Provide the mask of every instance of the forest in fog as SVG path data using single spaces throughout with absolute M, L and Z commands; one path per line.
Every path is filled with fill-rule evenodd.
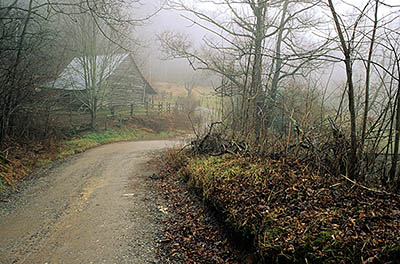
M 390 189 L 397 189 L 400 181 L 398 162 L 400 142 L 400 110 L 399 5 L 396 1 L 364 0 L 348 2 L 336 0 L 271 0 L 209 1 L 205 0 L 133 1 L 118 0 L 108 1 L 78 1 L 3 0 L 0 4 L 0 87 L 0 139 L 50 136 L 52 111 L 66 104 L 61 92 L 47 88 L 74 58 L 80 58 L 80 64 L 85 70 L 85 92 L 74 93 L 75 99 L 67 102 L 77 101 L 91 114 L 91 127 L 96 128 L 97 112 L 110 106 L 105 103 L 113 88 L 107 86 L 106 76 L 117 54 L 132 53 L 139 68 L 153 86 L 162 83 L 172 86 L 180 86 L 186 96 L 192 96 L 192 89 L 200 91 L 194 94 L 201 98 L 203 89 L 211 90 L 215 100 L 207 106 L 219 112 L 217 121 L 223 124 L 225 138 L 245 142 L 252 153 L 288 152 L 303 159 L 312 160 L 313 166 L 326 172 L 346 174 L 351 179 L 385 186 Z
M 10 0 L 0 0 L 0 194 L 26 178 L 34 169 L 97 146 L 114 142 L 183 135 L 192 141 L 180 149 L 167 151 L 156 162 L 159 171 L 145 180 L 157 181 L 170 206 L 160 212 L 171 217 L 165 221 L 158 250 L 164 263 L 400 263 L 400 4 L 398 0 Z M 239 249 L 232 250 L 231 241 L 240 243 Z M 226 229 L 233 233 L 227 238 L 221 234 Z

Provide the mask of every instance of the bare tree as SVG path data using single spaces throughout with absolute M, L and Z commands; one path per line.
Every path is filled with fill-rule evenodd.
M 366 72 L 365 89 L 364 112 L 362 125 L 361 144 L 361 154 L 363 149 L 365 141 L 367 124 L 368 118 L 369 107 L 370 105 L 369 99 L 370 95 L 371 73 L 372 58 L 374 50 L 374 46 L 376 39 L 376 33 L 378 25 L 378 20 L 379 0 L 375 0 L 375 7 L 373 24 L 373 28 L 368 55 L 368 58 L 366 64 Z
M 224 93 L 240 97 L 235 101 L 241 105 L 230 109 L 240 109 L 240 127 L 244 135 L 251 135 L 250 130 L 257 134 L 257 140 L 263 141 L 262 136 L 267 125 L 266 119 L 272 114 L 266 107 L 266 101 L 275 101 L 280 82 L 286 78 L 305 73 L 308 63 L 317 57 L 323 45 L 312 47 L 312 51 L 294 47 L 294 31 L 302 30 L 313 25 L 309 20 L 305 23 L 299 18 L 302 13 L 312 9 L 316 5 L 310 1 L 264 1 L 260 0 L 242 1 L 234 1 L 221 0 L 217 1 L 200 1 L 210 4 L 214 4 L 228 15 L 225 20 L 216 18 L 204 11 L 187 6 L 184 1 L 169 1 L 173 8 L 190 13 L 186 16 L 188 20 L 209 32 L 216 40 L 209 37 L 204 37 L 204 47 L 199 50 L 184 35 L 171 32 L 166 32 L 160 36 L 166 54 L 174 58 L 186 58 L 194 68 L 210 70 L 222 76 L 224 80 L 222 87 L 229 88 L 231 92 L 224 89 Z M 269 69 L 273 69 L 270 74 Z
M 340 49 L 344 57 L 343 61 L 346 69 L 348 102 L 350 115 L 351 131 L 351 144 L 350 159 L 348 163 L 349 174 L 352 179 L 356 178 L 358 159 L 357 155 L 358 147 L 356 110 L 355 107 L 355 91 L 353 77 L 353 65 L 356 53 L 355 54 L 355 49 L 357 32 L 360 21 L 364 18 L 366 9 L 369 5 L 369 2 L 366 4 L 357 17 L 351 29 L 351 34 L 349 30 L 340 22 L 344 20 L 339 16 L 335 9 L 335 5 L 333 4 L 332 0 L 328 0 L 328 6 L 332 15 L 333 20 L 340 42 Z M 348 39 L 345 39 L 347 35 Z
M 54 0 L 42 1 L 31 0 L 27 1 L 11 0 L 13 1 L 0 1 L 0 110 L 0 141 L 9 135 L 15 124 L 18 112 L 22 110 L 27 103 L 33 104 L 32 100 L 36 95 L 35 88 L 45 81 L 54 78 L 55 73 L 53 69 L 55 65 L 62 64 L 66 57 L 71 56 L 73 48 L 69 41 L 65 41 L 65 28 L 61 22 L 64 17 L 76 22 L 77 17 L 84 15 L 91 17 L 94 24 L 103 37 L 116 45 L 120 45 L 119 38 L 114 40 L 114 32 L 122 27 L 134 26 L 144 23 L 150 16 L 142 16 L 129 12 L 125 10 L 135 10 L 134 6 L 141 5 L 139 0 L 128 1 L 124 0 L 119 0 L 58 1 Z M 67 50 L 67 54 L 59 49 L 55 43 L 61 43 L 60 39 L 64 39 L 60 48 Z M 132 39 L 127 33 L 124 37 Z
M 73 21 L 68 20 L 67 24 L 69 25 L 68 29 L 69 37 L 73 44 L 74 52 L 78 55 L 67 68 L 66 78 L 69 78 L 68 83 L 71 83 L 75 96 L 89 111 L 91 115 L 91 120 L 90 124 L 92 129 L 96 129 L 97 112 L 103 106 L 104 98 L 112 92 L 112 86 L 109 85 L 108 80 L 110 75 L 124 58 L 125 55 L 122 50 L 124 29 L 123 27 L 111 27 L 107 24 L 103 22 L 97 21 L 90 14 L 82 14 L 74 17 Z
M 397 81 L 397 90 L 396 90 L 394 103 L 392 107 L 393 108 L 391 122 L 391 126 L 394 127 L 394 133 L 392 162 L 391 166 L 387 180 L 384 184 L 388 184 L 395 188 L 399 188 L 400 184 L 400 172 L 398 169 L 398 161 L 400 145 L 400 58 L 398 54 L 400 49 L 400 34 L 397 32 L 391 30 L 387 30 L 386 39 L 387 45 L 385 45 L 388 50 L 390 50 L 393 55 L 394 59 L 393 63 L 391 76 L 393 81 Z
M 184 87 L 187 93 L 187 98 L 192 98 L 193 92 L 194 89 L 199 85 L 199 81 L 197 76 L 193 73 L 193 74 L 187 77 L 184 81 Z
M 17 0 L 5 6 L 0 6 L 0 93 L 0 141 L 4 138 L 8 136 L 15 124 L 17 112 L 21 110 L 24 103 L 30 100 L 35 93 L 35 84 L 37 84 L 48 68 L 46 62 L 49 57 L 45 50 L 47 42 L 54 40 L 54 33 L 49 27 L 42 15 L 38 13 L 38 8 L 35 1 L 31 0 L 24 6 L 20 6 Z

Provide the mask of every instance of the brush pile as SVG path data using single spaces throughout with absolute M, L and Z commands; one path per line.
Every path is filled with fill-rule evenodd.
M 230 154 L 235 154 L 240 153 L 244 154 L 248 152 L 248 146 L 244 143 L 239 143 L 233 140 L 228 139 L 224 136 L 224 132 L 218 129 L 214 129 L 216 125 L 218 125 L 221 123 L 212 123 L 207 134 L 203 137 L 197 136 L 197 138 L 191 142 L 191 151 L 196 155 L 204 155 L 217 156 L 229 153 Z

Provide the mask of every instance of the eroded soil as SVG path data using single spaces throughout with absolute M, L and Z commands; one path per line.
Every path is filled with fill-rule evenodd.
M 0 204 L 0 263 L 156 263 L 155 249 L 157 238 L 157 234 L 160 230 L 159 222 L 163 219 L 165 213 L 163 210 L 165 202 L 148 188 L 148 176 L 154 173 L 145 165 L 152 153 L 177 143 L 170 141 L 144 141 L 142 142 L 127 142 L 107 145 L 90 150 L 49 170 L 46 175 L 37 177 L 14 198 Z

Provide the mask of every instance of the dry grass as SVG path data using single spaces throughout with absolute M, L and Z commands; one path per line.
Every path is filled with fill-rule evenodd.
M 33 169 L 50 163 L 58 159 L 79 153 L 91 148 L 104 144 L 123 141 L 142 139 L 165 138 L 174 137 L 185 134 L 189 132 L 190 124 L 185 115 L 181 114 L 165 114 L 159 115 L 135 117 L 131 119 L 126 119 L 122 122 L 115 120 L 109 123 L 107 129 L 103 129 L 96 131 L 85 131 L 77 134 L 73 132 L 75 136 L 69 137 L 53 137 L 40 140 L 29 140 L 25 139 L 13 140 L 7 140 L 2 143 L 1 149 L 4 157 L 7 162 L 0 161 L 0 186 L 11 186 L 28 176 Z

